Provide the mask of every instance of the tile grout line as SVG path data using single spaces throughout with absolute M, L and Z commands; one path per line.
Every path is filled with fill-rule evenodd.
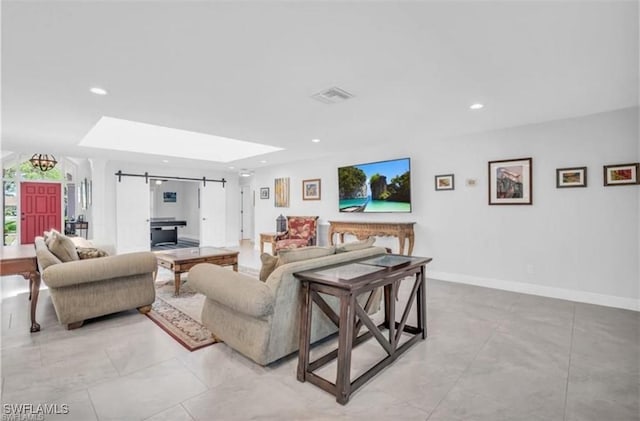
M 485 348 L 488 342 L 495 337 L 500 326 L 504 323 L 502 322 L 497 323 L 493 330 L 489 336 L 478 350 L 473 358 L 466 367 L 460 374 L 456 379 L 453 384 L 440 400 L 427 417 L 425 421 L 429 420 L 433 414 L 455 386 L 457 385 L 464 374 L 469 370 L 472 365 L 476 360 L 481 351 Z M 509 313 L 521 298 L 522 297 L 518 296 L 517 300 L 510 305 L 509 309 Z
M 429 414 L 425 420 L 428 421 L 440 405 L 445 399 L 448 395 L 455 387 L 463 376 L 468 371 L 488 342 L 494 337 L 497 332 L 499 325 L 497 325 L 489 336 L 478 350 L 474 357 L 456 379 L 451 387 L 447 391 L 444 395 L 438 402 L 431 412 Z
M 96 410 L 95 405 L 91 396 L 91 394 L 89 390 L 89 387 L 87 387 L 86 390 L 92 409 L 96 417 L 96 420 L 100 421 L 100 418 Z
M 183 409 L 189 416 L 193 421 L 197 420 L 196 419 L 188 410 L 184 405 L 184 401 L 185 402 L 187 401 L 185 400 L 178 405 L 183 408 Z M 190 399 L 192 399 L 191 397 Z
M 565 388 L 564 410 L 563 417 L 563 421 L 566 421 L 567 417 L 567 407 L 569 387 L 570 376 L 571 368 L 571 364 L 573 349 L 574 336 L 575 326 L 576 310 L 576 306 L 574 303 L 573 307 L 573 311 L 572 326 L 570 342 L 569 355 L 568 363 L 567 378 Z

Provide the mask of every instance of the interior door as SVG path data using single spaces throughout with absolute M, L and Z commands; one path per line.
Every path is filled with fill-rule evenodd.
M 226 242 L 226 193 L 222 183 L 214 182 L 207 182 L 205 186 L 200 185 L 200 246 L 206 246 L 223 247 Z
M 116 182 L 116 246 L 118 254 L 137 251 L 150 251 L 150 188 L 143 177 L 122 177 L 121 181 Z
M 61 183 L 20 182 L 20 210 L 21 214 L 20 223 L 20 232 L 21 244 L 30 244 L 34 243 L 34 238 L 53 228 L 61 232 L 62 220 L 61 187 Z
M 241 234 L 240 239 L 244 240 L 253 238 L 253 214 L 254 202 L 253 191 L 250 186 L 241 186 Z

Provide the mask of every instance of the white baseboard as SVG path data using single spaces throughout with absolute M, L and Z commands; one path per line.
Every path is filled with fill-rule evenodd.
M 599 305 L 624 309 L 636 311 L 640 311 L 640 299 L 635 299 L 601 294 L 546 286 L 533 284 L 478 277 L 474 276 L 427 270 L 427 277 L 432 279 L 473 285 L 503 290 L 579 302 Z

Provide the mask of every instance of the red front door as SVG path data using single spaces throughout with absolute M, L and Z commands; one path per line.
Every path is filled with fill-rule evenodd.
M 30 244 L 34 242 L 34 238 L 43 234 L 43 232 L 54 228 L 61 232 L 61 184 L 57 183 L 21 182 L 20 187 L 21 219 L 20 224 L 21 240 L 21 244 Z

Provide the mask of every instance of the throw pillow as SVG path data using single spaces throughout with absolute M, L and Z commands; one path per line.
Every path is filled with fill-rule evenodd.
M 332 255 L 335 253 L 335 247 L 323 247 L 311 246 L 295 249 L 287 249 L 279 251 L 279 261 L 278 266 L 294 262 Z
M 94 248 L 94 245 L 88 240 L 82 237 L 81 237 L 75 236 L 77 237 L 69 237 L 70 239 L 73 243 L 76 248 Z
M 340 253 L 358 250 L 368 248 L 372 246 L 376 240 L 375 237 L 370 237 L 365 240 L 357 241 L 346 243 L 336 246 L 336 253 Z
M 267 253 L 263 253 L 260 257 L 262 262 L 262 266 L 259 275 L 259 279 L 264 282 L 275 269 L 278 264 L 279 259 L 277 256 L 273 256 Z
M 49 250 L 59 259 L 63 262 L 66 262 L 80 260 L 75 246 L 69 237 L 63 236 L 65 235 L 55 232 L 51 234 L 52 239 L 48 245 Z
M 43 235 L 45 243 L 47 246 L 48 247 L 52 240 L 53 240 L 54 234 L 61 234 L 55 229 L 53 228 L 49 231 L 44 231 Z
M 90 247 L 78 247 L 76 248 L 78 256 L 81 260 L 108 256 L 108 253 L 104 250 L 98 248 Z

